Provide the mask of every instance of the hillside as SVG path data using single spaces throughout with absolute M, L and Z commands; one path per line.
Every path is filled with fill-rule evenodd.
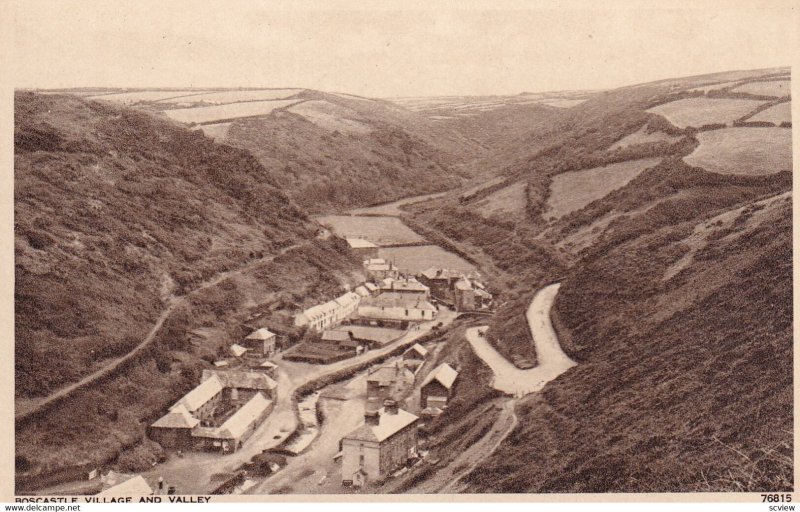
M 130 371 L 105 377 L 100 384 L 78 390 L 34 422 L 18 425 L 16 444 L 20 474 L 50 472 L 66 464 L 110 460 L 125 446 L 137 443 L 143 433 L 142 420 L 152 417 L 195 383 L 197 372 L 215 359 L 254 311 L 281 326 L 281 319 L 300 304 L 331 295 L 352 282 L 360 266 L 340 239 L 317 240 L 317 226 L 276 186 L 262 166 L 247 152 L 213 142 L 201 134 L 137 110 L 67 96 L 18 93 L 15 99 L 15 357 L 16 403 L 18 412 L 34 407 L 42 398 L 114 362 L 143 341 L 163 311 L 169 313 L 149 346 L 125 365 Z M 217 328 L 217 336 L 200 345 L 189 344 L 188 332 L 201 327 Z
M 711 217 L 705 215 L 645 232 L 628 240 L 623 227 L 601 249 L 587 255 L 563 281 L 556 314 L 572 339 L 566 348 L 579 365 L 520 406 L 521 425 L 501 448 L 466 479 L 472 492 L 568 492 L 787 491 L 792 489 L 792 376 L 791 195 L 783 194 Z M 701 231 L 703 242 L 699 248 L 689 241 L 693 231 Z M 790 187 L 790 176 L 783 177 L 783 188 Z M 638 222 L 656 222 L 655 216 Z
M 464 480 L 468 492 L 560 492 L 704 490 L 785 490 L 791 487 L 791 245 L 791 123 L 752 123 L 749 118 L 791 101 L 785 94 L 788 72 L 777 69 L 721 74 L 664 81 L 595 94 L 564 112 L 559 130 L 534 130 L 526 136 L 537 144 L 519 148 L 498 175 L 407 210 L 416 223 L 445 235 L 477 258 L 488 257 L 506 274 L 501 308 L 490 322 L 489 339 L 509 360 L 536 359 L 523 315 L 534 291 L 548 282 L 562 281 L 555 320 L 562 332 L 565 351 L 580 364 L 519 407 L 520 425 L 491 458 Z M 659 105 L 688 116 L 680 102 L 698 97 L 707 99 L 677 126 L 655 110 Z M 783 377 L 762 379 L 766 367 L 782 368 Z M 770 428 L 770 413 L 787 428 Z M 743 416 L 753 427 L 737 428 Z M 524 188 L 524 201 L 513 194 Z
M 355 96 L 300 89 L 263 89 L 259 90 L 176 91 L 172 90 L 107 91 L 89 99 L 116 104 L 124 104 L 178 121 L 203 132 L 217 141 L 249 151 L 295 203 L 310 212 L 318 213 L 391 201 L 407 196 L 440 191 L 455 188 L 472 175 L 463 166 L 484 149 L 451 128 L 438 125 L 425 117 L 388 102 Z

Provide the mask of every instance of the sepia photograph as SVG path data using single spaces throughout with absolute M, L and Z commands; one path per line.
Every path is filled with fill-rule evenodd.
M 23 502 L 49 496 L 80 497 L 80 503 L 278 501 L 295 495 L 321 501 L 459 495 L 486 502 L 510 495 L 529 500 L 603 495 L 670 502 L 672 495 L 788 504 L 795 490 L 793 302 L 793 191 L 792 68 L 798 48 L 798 2 L 595 3 L 587 2 L 261 2 L 34 0 L 7 4 L 13 40 L 9 70 L 9 163 L 7 288 L 9 299 L 6 406 L 15 427 L 3 450 L 14 459 L 7 500 Z

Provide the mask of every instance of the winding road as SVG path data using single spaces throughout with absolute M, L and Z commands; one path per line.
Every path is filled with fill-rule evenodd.
M 466 337 L 476 354 L 492 369 L 494 376 L 492 388 L 519 397 L 539 391 L 548 383 L 572 367 L 576 365 L 561 349 L 557 336 L 550 320 L 549 313 L 559 289 L 559 283 L 544 287 L 534 297 L 526 313 L 536 352 L 538 364 L 535 368 L 524 370 L 517 368 L 494 349 L 483 335 L 486 326 L 471 328 L 466 331 Z

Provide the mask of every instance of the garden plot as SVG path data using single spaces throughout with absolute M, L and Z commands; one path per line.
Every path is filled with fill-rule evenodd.
M 328 227 L 338 236 L 344 238 L 363 238 L 379 245 L 389 245 L 421 242 L 425 240 L 418 234 L 406 226 L 399 218 L 393 217 L 334 215 L 328 215 L 316 218 L 317 222 Z
M 661 161 L 658 157 L 630 161 L 584 170 L 567 172 L 554 176 L 548 200 L 548 209 L 544 214 L 545 218 L 555 217 L 559 218 L 567 214 L 580 209 L 596 200 L 600 199 L 613 191 L 622 187 L 645 170 L 656 165 Z
M 302 89 L 265 89 L 261 90 L 221 91 L 198 94 L 180 98 L 183 101 L 200 102 L 218 104 L 285 99 L 302 91 Z
M 126 104 L 132 104 L 140 102 L 155 102 L 167 99 L 190 96 L 203 91 L 191 90 L 172 90 L 168 91 L 162 90 L 148 90 L 146 91 L 135 91 L 122 93 L 104 94 L 88 97 L 88 99 L 97 100 L 103 100 L 116 102 Z
M 663 116 L 674 125 L 680 128 L 693 127 L 700 127 L 704 125 L 722 123 L 728 124 L 748 114 L 764 103 L 763 101 L 746 99 L 718 99 L 702 97 L 679 100 L 660 105 L 650 109 L 647 111 Z
M 738 92 L 751 94 L 755 95 L 781 97 L 790 95 L 791 89 L 791 82 L 788 80 L 774 80 L 776 81 L 755 82 L 747 83 L 733 89 L 732 92 Z
M 791 122 L 791 102 L 784 102 L 769 108 L 759 113 L 748 119 L 748 121 L 769 122 L 779 125 L 784 122 Z
M 775 127 L 739 127 L 703 132 L 696 134 L 700 144 L 695 151 L 683 159 L 690 165 L 702 167 L 708 171 L 726 174 L 764 175 L 786 170 L 791 171 L 792 165 L 791 142 L 791 130 Z
M 637 131 L 628 135 L 611 145 L 609 149 L 612 150 L 638 144 L 665 142 L 677 142 L 682 137 L 670 135 L 661 131 L 647 132 L 647 126 L 645 125 Z
M 201 107 L 167 110 L 164 113 L 171 118 L 177 121 L 185 123 L 211 124 L 220 121 L 225 121 L 239 118 L 260 116 L 267 115 L 276 109 L 286 107 L 294 104 L 302 100 L 273 100 L 271 101 L 259 101 L 247 102 Z
M 307 101 L 291 107 L 288 111 L 300 115 L 312 123 L 331 132 L 336 131 L 347 134 L 356 134 L 361 135 L 371 133 L 371 128 L 367 125 L 354 119 L 347 118 L 358 116 L 355 112 L 347 108 L 339 106 L 323 100 L 314 100 L 312 101 Z
M 379 257 L 393 262 L 402 272 L 416 274 L 432 267 L 446 268 L 467 273 L 475 270 L 475 266 L 458 255 L 435 245 L 427 245 L 425 246 L 405 247 L 383 248 L 379 249 Z

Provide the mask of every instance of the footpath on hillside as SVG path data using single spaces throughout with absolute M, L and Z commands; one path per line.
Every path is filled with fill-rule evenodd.
M 539 391 L 548 383 L 572 367 L 577 365 L 561 349 L 557 336 L 550 320 L 549 313 L 561 284 L 556 283 L 543 288 L 534 297 L 527 311 L 526 315 L 536 352 L 538 364 L 535 368 L 524 370 L 517 368 L 494 349 L 484 335 L 488 327 L 482 326 L 466 330 L 466 337 L 476 354 L 490 367 L 494 374 L 492 385 L 494 389 L 519 397 Z
M 15 423 L 20 423 L 54 405 L 72 394 L 114 374 L 151 344 L 167 319 L 177 307 L 187 302 L 188 298 L 197 293 L 214 286 L 231 277 L 248 271 L 258 265 L 268 263 L 292 250 L 299 248 L 303 244 L 295 244 L 282 249 L 277 253 L 250 262 L 240 267 L 217 274 L 184 295 L 167 297 L 164 308 L 151 329 L 143 340 L 123 356 L 110 360 L 106 365 L 77 381 L 59 389 L 47 396 L 27 403 L 23 406 L 17 405 L 15 409 Z

